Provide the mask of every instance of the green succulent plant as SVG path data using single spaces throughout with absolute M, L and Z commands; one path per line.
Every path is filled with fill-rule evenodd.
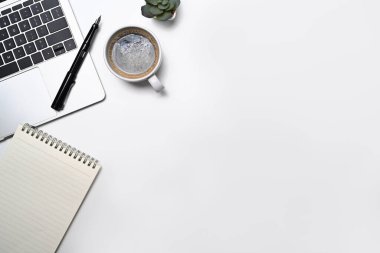
M 146 3 L 147 4 L 141 7 L 142 15 L 148 18 L 155 18 L 159 20 L 164 21 L 168 20 L 173 17 L 174 14 L 176 10 L 179 6 L 180 4 L 180 0 L 145 0 Z

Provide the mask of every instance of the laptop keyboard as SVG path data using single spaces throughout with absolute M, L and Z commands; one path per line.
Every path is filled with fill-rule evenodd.
M 56 57 L 76 48 L 76 44 L 74 40 L 63 12 L 58 0 L 28 0 L 9 8 L 1 11 L 0 20 L 0 78 L 2 78 L 50 59 Z

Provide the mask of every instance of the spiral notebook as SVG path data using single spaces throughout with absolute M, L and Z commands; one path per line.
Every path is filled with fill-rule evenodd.
M 59 245 L 100 169 L 99 163 L 93 158 L 63 142 L 37 129 L 26 124 L 19 126 L 5 154 L 0 161 L 0 253 L 52 253 L 56 251 Z

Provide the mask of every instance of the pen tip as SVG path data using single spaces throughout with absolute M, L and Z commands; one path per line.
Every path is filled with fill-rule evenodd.
M 99 24 L 101 19 L 101 16 L 99 16 L 97 20 L 94 22 L 97 24 Z

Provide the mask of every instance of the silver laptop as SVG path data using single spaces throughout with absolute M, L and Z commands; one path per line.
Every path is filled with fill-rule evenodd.
M 101 101 L 105 98 L 105 93 L 90 56 L 87 57 L 77 77 L 76 84 L 72 89 L 64 110 L 57 112 L 50 107 L 61 84 L 74 59 L 83 39 L 82 35 L 68 0 L 28 0 L 24 1 L 6 0 L 0 0 L 0 137 L 1 141 L 12 135 L 19 123 L 27 123 L 37 126 Z

